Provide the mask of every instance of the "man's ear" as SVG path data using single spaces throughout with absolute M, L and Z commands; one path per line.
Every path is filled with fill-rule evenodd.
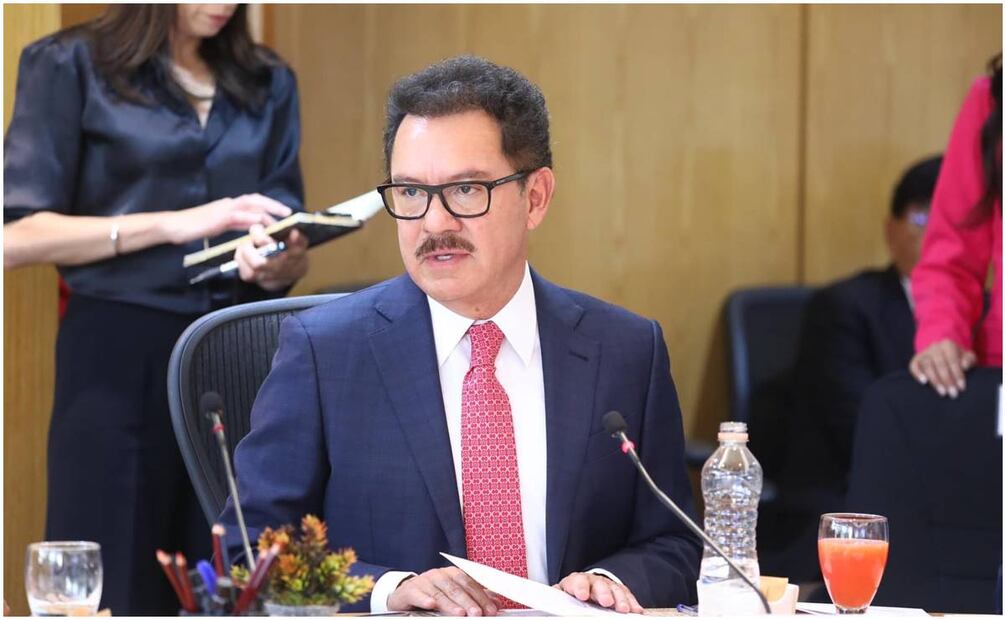
M 533 230 L 538 227 L 543 220 L 548 210 L 555 187 L 555 178 L 551 168 L 543 167 L 531 173 L 527 179 L 527 185 L 525 189 L 528 196 L 528 215 L 527 226 L 528 230 Z

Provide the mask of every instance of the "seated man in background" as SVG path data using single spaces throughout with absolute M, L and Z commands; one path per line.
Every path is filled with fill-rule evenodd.
M 915 330 L 909 276 L 918 260 L 925 225 L 942 158 L 937 155 L 917 163 L 904 172 L 893 193 L 884 233 L 892 263 L 884 270 L 870 269 L 817 290 L 809 300 L 802 328 L 799 354 L 794 372 L 794 410 L 791 414 L 785 472 L 780 479 L 782 520 L 766 524 L 765 535 L 784 538 L 786 545 L 780 555 L 769 554 L 763 560 L 763 573 L 784 574 L 797 581 L 819 581 L 816 546 L 816 530 L 819 516 L 825 512 L 842 510 L 849 470 L 855 422 L 861 399 L 871 384 L 889 373 L 904 369 L 912 357 Z M 776 547 L 766 539 L 764 547 Z
M 575 596 L 624 612 L 693 601 L 701 547 L 696 538 L 657 501 L 604 428 L 600 417 L 612 408 L 621 411 L 658 486 L 691 511 L 691 489 L 684 465 L 681 415 L 660 325 L 596 299 L 551 284 L 527 266 L 528 235 L 546 216 L 554 188 L 547 109 L 541 91 L 522 75 L 479 58 L 459 56 L 396 82 L 388 98 L 384 162 L 391 182 L 380 187 L 387 210 L 396 219 L 400 251 L 407 273 L 352 295 L 285 319 L 272 369 L 253 406 L 250 432 L 235 450 L 237 476 L 251 535 L 313 513 L 327 520 L 331 547 L 353 546 L 360 559 L 353 573 L 373 575 L 377 585 L 364 607 L 373 611 L 429 609 L 452 615 L 494 615 L 504 604 L 438 555 L 444 551 L 558 587 Z M 237 543 L 233 509 L 229 505 L 221 518 Z

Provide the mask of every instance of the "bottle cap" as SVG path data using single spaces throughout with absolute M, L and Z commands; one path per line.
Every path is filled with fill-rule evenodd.
M 723 442 L 723 441 L 748 442 L 748 436 L 746 423 L 740 422 L 721 422 L 718 436 L 718 441 Z

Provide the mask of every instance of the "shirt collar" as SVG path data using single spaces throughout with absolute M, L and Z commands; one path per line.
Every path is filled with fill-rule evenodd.
M 512 347 L 525 365 L 530 364 L 536 340 L 537 326 L 536 304 L 533 285 L 528 264 L 525 262 L 525 272 L 522 282 L 515 294 L 498 313 L 489 319 L 497 324 Z M 470 327 L 475 321 L 454 312 L 427 295 L 430 311 L 438 362 L 438 366 L 442 366 L 464 337 Z
M 914 315 L 914 301 L 912 293 L 911 281 L 910 277 L 906 276 L 900 276 L 900 282 L 902 287 L 911 311 L 912 311 Z

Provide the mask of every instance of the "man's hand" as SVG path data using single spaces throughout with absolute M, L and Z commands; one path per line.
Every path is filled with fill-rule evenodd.
M 389 611 L 408 611 L 414 609 L 432 610 L 451 616 L 493 616 L 497 614 L 498 608 L 490 593 L 466 574 L 456 567 L 449 567 L 430 570 L 402 582 L 388 598 L 387 605 Z
M 944 339 L 930 345 L 924 350 L 915 355 L 911 361 L 909 367 L 911 374 L 922 384 L 928 383 L 942 396 L 949 396 L 954 399 L 966 388 L 964 372 L 974 366 L 977 360 L 974 352 L 965 350 L 952 340 Z
M 592 601 L 603 607 L 612 608 L 621 613 L 644 613 L 644 609 L 639 604 L 634 596 L 628 588 L 604 576 L 596 574 L 575 572 L 562 579 L 555 587 L 573 596 L 582 601 Z

